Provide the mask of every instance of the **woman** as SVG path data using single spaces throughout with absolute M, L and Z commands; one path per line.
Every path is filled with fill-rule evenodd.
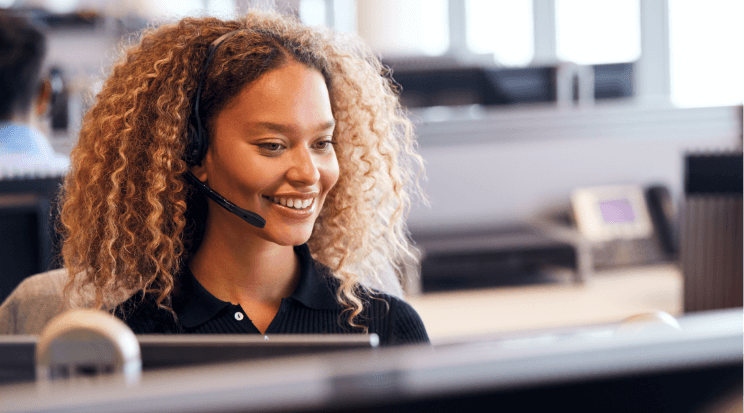
M 404 219 L 412 194 L 418 192 L 415 173 L 422 163 L 415 151 L 411 124 L 401 113 L 396 94 L 377 58 L 356 40 L 303 26 L 292 18 L 263 12 L 251 14 L 239 21 L 189 18 L 145 32 L 113 70 L 83 122 L 78 143 L 71 155 L 72 167 L 66 181 L 61 219 L 64 238 L 63 257 L 71 278 L 65 290 L 69 295 L 82 284 L 95 290 L 95 306 L 101 308 L 123 292 L 135 293 L 114 310 L 137 333 L 378 333 L 383 344 L 428 342 L 427 334 L 419 317 L 409 305 L 394 296 L 402 294 L 398 278 L 409 249 Z

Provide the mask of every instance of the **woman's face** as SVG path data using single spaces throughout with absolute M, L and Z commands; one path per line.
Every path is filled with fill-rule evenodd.
M 331 141 L 334 128 L 334 121 L 327 88 L 321 73 L 302 64 L 292 61 L 281 67 L 265 74 L 242 90 L 214 119 L 209 147 L 201 166 L 191 168 L 197 177 L 226 198 L 240 207 L 257 213 L 267 221 L 263 229 L 256 228 L 210 202 L 209 225 L 216 225 L 229 232 L 237 231 L 236 235 L 248 231 L 266 240 L 285 246 L 302 244 L 308 240 L 327 194 L 337 181 L 339 174 L 338 162 Z

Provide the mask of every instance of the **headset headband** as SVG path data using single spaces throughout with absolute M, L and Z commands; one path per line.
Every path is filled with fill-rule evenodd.
M 206 140 L 199 112 L 199 107 L 203 85 L 205 81 L 208 68 L 218 47 L 240 30 L 236 30 L 225 34 L 221 36 L 211 43 L 208 49 L 208 56 L 203 67 L 195 98 L 193 115 L 196 119 L 196 131 L 191 124 L 187 133 L 188 143 L 188 160 L 191 165 L 200 165 L 206 150 Z M 259 215 L 255 213 L 241 208 L 234 204 L 206 185 L 193 175 L 191 171 L 187 169 L 185 176 L 186 179 L 206 196 L 211 199 L 219 205 L 242 219 L 250 224 L 260 228 L 264 227 L 266 221 Z
M 196 165 L 200 164 L 206 149 L 206 141 L 199 111 L 201 96 L 208 71 L 209 66 L 213 59 L 217 50 L 221 44 L 237 33 L 242 30 L 236 30 L 222 35 L 212 42 L 207 51 L 208 55 L 203 66 L 195 98 L 193 109 L 193 115 L 196 125 L 195 131 L 189 134 L 189 151 L 188 156 L 191 163 Z

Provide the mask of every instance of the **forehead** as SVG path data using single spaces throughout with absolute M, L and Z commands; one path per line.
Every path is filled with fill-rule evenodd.
M 218 116 L 218 118 L 228 117 L 233 122 L 245 123 L 250 122 L 290 123 L 300 125 L 326 123 L 333 119 L 329 95 L 324 77 L 318 70 L 297 62 L 291 61 L 286 64 L 263 75 L 243 88 Z

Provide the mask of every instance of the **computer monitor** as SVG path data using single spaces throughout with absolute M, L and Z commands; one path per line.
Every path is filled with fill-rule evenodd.
M 535 103 L 556 102 L 558 98 L 558 68 L 554 66 L 511 68 L 504 68 L 469 66 L 461 66 L 454 62 L 428 65 L 424 63 L 407 67 L 394 61 L 386 61 L 393 69 L 393 79 L 401 88 L 400 102 L 408 108 L 438 106 L 469 105 L 476 104 L 490 106 Z M 633 84 L 634 62 L 592 65 L 594 98 L 595 100 L 633 97 Z
M 626 98 L 632 97 L 634 92 L 633 87 L 634 69 L 635 65 L 632 61 L 625 63 L 599 64 L 593 66 L 594 78 L 594 99 L 599 100 L 603 99 Z
M 470 67 L 421 69 L 413 71 L 394 71 L 393 76 L 396 83 L 401 86 L 401 103 L 409 108 L 418 107 L 464 105 L 480 104 L 485 106 L 556 101 L 556 92 L 555 67 L 534 67 L 513 69 Z
M 64 177 L 60 176 L 10 178 L 0 173 L 0 235 L 0 285 L 0 303 L 4 300 L 21 281 L 31 275 L 60 267 L 61 262 L 58 258 L 61 247 L 61 236 L 54 230 L 58 220 L 58 197 Z
M 261 358 L 322 353 L 343 350 L 376 348 L 379 344 L 379 337 L 375 334 L 366 335 L 362 334 L 325 334 L 298 334 L 294 335 L 247 336 L 243 335 L 141 335 L 137 336 L 140 346 L 143 365 L 143 371 L 168 367 L 177 367 L 250 360 Z
M 28 276 L 48 270 L 52 261 L 53 248 L 50 218 L 50 203 L 47 198 L 33 193 L 26 193 L 4 194 L 0 193 L 0 275 L 0 303 L 6 299 L 16 286 Z
M 306 335 L 273 335 L 267 336 L 245 335 L 137 335 L 140 347 L 143 371 L 148 371 L 172 367 L 180 367 L 251 360 L 264 358 L 295 355 L 303 355 L 354 349 L 373 349 L 379 346 L 379 337 L 375 334 L 329 334 L 325 335 L 305 334 Z M 35 377 L 35 351 L 38 338 L 33 335 L 20 335 L 16 336 L 0 336 L 0 384 L 33 381 Z
M 42 389 L 32 385 L 0 388 L 0 401 L 18 411 L 112 411 L 208 412 L 243 411 L 303 412 L 376 411 L 513 411 L 706 412 L 715 406 L 741 402 L 742 380 L 742 311 L 734 310 L 700 313 L 679 318 L 679 329 L 661 328 L 625 333 L 603 326 L 593 328 L 561 329 L 559 334 L 544 331 L 441 347 L 417 346 L 378 349 L 372 352 L 353 351 L 342 354 L 279 358 L 251 363 L 240 362 L 143 373 L 140 383 L 128 387 L 112 380 L 73 386 L 68 383 L 53 384 Z

